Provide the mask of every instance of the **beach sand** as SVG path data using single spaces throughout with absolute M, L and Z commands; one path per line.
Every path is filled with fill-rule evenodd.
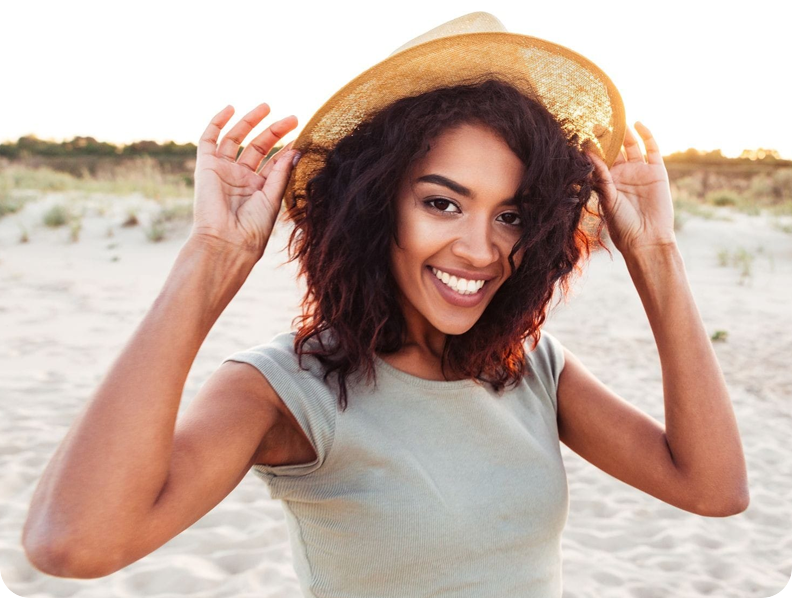
M 155 298 L 190 228 L 186 223 L 176 227 L 162 243 L 149 242 L 141 227 L 121 228 L 128 206 L 139 206 L 142 224 L 157 205 L 139 198 L 94 197 L 80 200 L 52 193 L 0 221 L 0 414 L 0 572 L 8 588 L 22 597 L 174 597 L 297 598 L 301 595 L 292 564 L 286 525 L 280 503 L 269 498 L 265 485 L 250 472 L 231 494 L 201 520 L 156 551 L 111 576 L 92 580 L 59 579 L 40 573 L 27 561 L 20 543 L 21 530 L 34 486 L 63 436 Z M 726 330 L 726 341 L 713 343 L 731 393 L 748 463 L 751 503 L 746 512 L 727 518 L 706 518 L 682 511 L 605 474 L 562 445 L 570 490 L 570 514 L 563 538 L 564 598 L 769 597 L 781 592 L 792 574 L 792 455 L 783 442 L 792 428 L 792 309 L 792 235 L 773 228 L 767 216 L 749 216 L 722 209 L 716 219 L 690 218 L 677 234 L 688 277 L 708 334 Z M 574 298 L 554 310 L 545 325 L 605 383 L 619 395 L 662 422 L 663 406 L 660 363 L 649 324 L 620 254 L 614 249 L 612 259 L 602 250 L 594 255 L 585 275 L 574 285 Z M 280 223 L 260 263 L 209 334 L 187 379 L 180 410 L 184 410 L 224 357 L 289 329 L 301 294 L 294 263 L 283 265 L 288 229 Z M 39 223 L 47 206 L 64 201 L 82 201 L 86 210 L 79 242 L 70 243 L 68 227 L 48 229 Z M 719 265 L 719 252 L 741 249 L 751 272 L 743 275 L 735 265 Z M 30 242 L 19 244 L 20 223 L 29 230 Z

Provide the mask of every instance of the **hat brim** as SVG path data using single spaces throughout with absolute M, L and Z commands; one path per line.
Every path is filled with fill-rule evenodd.
M 556 117 L 565 119 L 578 134 L 582 143 L 588 142 L 610 168 L 621 150 L 626 128 L 625 113 L 621 96 L 610 78 L 590 60 L 567 48 L 538 38 L 509 32 L 478 32 L 452 35 L 413 46 L 392 55 L 363 72 L 339 90 L 320 107 L 298 136 L 293 147 L 303 153 L 303 157 L 294 168 L 285 192 L 285 199 L 292 203 L 295 191 L 302 192 L 310 179 L 323 165 L 321 155 L 315 149 L 330 149 L 367 117 L 401 98 L 414 96 L 439 88 L 493 76 L 508 80 L 524 93 L 541 101 Z

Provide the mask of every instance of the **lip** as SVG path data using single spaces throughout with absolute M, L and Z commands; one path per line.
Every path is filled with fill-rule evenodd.
M 442 298 L 451 304 L 460 307 L 475 307 L 483 300 L 486 293 L 488 282 L 485 282 L 484 286 L 476 293 L 467 295 L 461 295 L 449 287 L 444 283 L 438 279 L 432 271 L 431 266 L 427 266 L 425 269 Z
M 483 280 L 488 281 L 496 277 L 494 276 L 496 275 L 479 273 L 458 269 L 454 269 L 435 266 L 430 263 L 430 268 L 433 267 L 444 272 L 446 272 L 458 278 L 464 278 L 468 280 Z

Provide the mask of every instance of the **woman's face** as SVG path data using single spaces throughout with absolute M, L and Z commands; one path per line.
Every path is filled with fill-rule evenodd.
M 400 247 L 393 243 L 391 254 L 392 270 L 402 295 L 401 300 L 408 327 L 414 334 L 430 333 L 436 330 L 444 334 L 461 335 L 475 324 L 498 289 L 511 274 L 507 256 L 520 235 L 522 225 L 514 199 L 524 171 L 524 164 L 497 133 L 479 124 L 464 124 L 447 130 L 430 143 L 430 150 L 412 169 L 401 183 L 397 199 L 397 228 Z M 521 256 L 515 254 L 515 265 L 519 266 Z

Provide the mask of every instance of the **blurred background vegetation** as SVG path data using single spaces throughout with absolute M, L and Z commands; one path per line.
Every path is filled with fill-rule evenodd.
M 189 200 L 193 192 L 196 145 L 170 142 L 140 141 L 121 146 L 99 141 L 92 137 L 76 137 L 68 141 L 56 142 L 25 135 L 16 141 L 0 143 L 0 217 L 20 210 L 26 201 L 39 197 L 42 192 L 78 192 L 82 194 L 127 195 L 136 194 L 164 204 L 174 198 Z M 716 218 L 718 209 L 724 207 L 752 215 L 769 214 L 781 230 L 792 233 L 792 160 L 783 160 L 775 149 L 744 150 L 737 158 L 724 157 L 720 150 L 706 152 L 694 149 L 670 154 L 664 158 L 669 174 L 675 206 L 676 226 L 680 230 L 689 216 Z M 185 200 L 178 209 L 181 219 L 191 219 L 191 203 Z M 162 217 L 173 218 L 173 207 Z M 269 154 L 267 159 L 281 148 L 276 145 Z
M 58 142 L 43 140 L 33 136 L 24 136 L 15 141 L 0 144 L 0 217 L 20 210 L 26 201 L 39 197 L 29 192 L 64 192 L 100 193 L 110 195 L 125 195 L 138 194 L 157 201 L 173 198 L 191 198 L 193 191 L 196 147 L 193 143 L 181 144 L 170 142 L 161 144 L 154 141 L 140 141 L 120 146 L 96 140 L 92 137 L 76 137 L 68 141 Z M 267 160 L 283 146 L 277 144 L 268 154 Z

